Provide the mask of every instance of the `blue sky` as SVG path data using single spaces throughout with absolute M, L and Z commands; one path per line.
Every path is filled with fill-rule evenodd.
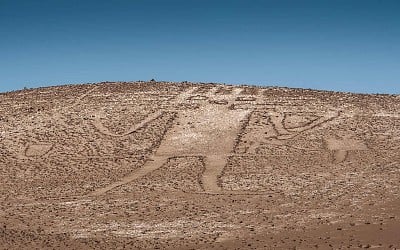
M 0 0 L 0 92 L 23 88 L 86 82 L 146 80 L 152 79 L 174 81 L 215 82 L 285 86 L 368 93 L 400 93 L 400 1 L 394 0 L 376 1 L 364 0 L 321 0 L 315 1 L 287 0 L 265 1 L 255 0 L 117 0 L 113 1 L 75 0 Z

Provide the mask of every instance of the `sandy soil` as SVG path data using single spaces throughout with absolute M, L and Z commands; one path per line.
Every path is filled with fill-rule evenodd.
M 299 249 L 400 248 L 400 97 L 392 95 L 367 95 L 284 88 L 160 82 L 103 83 L 42 88 L 0 94 L 0 249 L 7 249 Z

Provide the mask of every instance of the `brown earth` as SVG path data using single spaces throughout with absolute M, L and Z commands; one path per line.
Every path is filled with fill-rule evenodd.
M 400 95 L 368 95 L 284 88 L 160 82 L 103 83 L 42 88 L 0 94 L 0 249 L 274 249 L 289 249 L 400 248 Z

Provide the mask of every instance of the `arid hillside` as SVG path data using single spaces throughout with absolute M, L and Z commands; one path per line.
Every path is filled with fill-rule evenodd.
M 71 85 L 26 90 L 0 94 L 0 248 L 5 249 L 288 249 L 336 249 L 382 247 L 386 249 L 400 248 L 400 95 L 367 95 L 285 88 L 160 82 L 107 83 Z

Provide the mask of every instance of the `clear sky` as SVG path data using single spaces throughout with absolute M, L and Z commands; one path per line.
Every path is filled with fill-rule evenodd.
M 288 0 L 145 0 L 0 0 L 0 92 L 23 88 L 85 82 L 146 80 L 152 79 L 174 81 L 215 82 L 268 85 L 373 93 L 400 93 L 400 0 L 318 0 L 314 1 Z

